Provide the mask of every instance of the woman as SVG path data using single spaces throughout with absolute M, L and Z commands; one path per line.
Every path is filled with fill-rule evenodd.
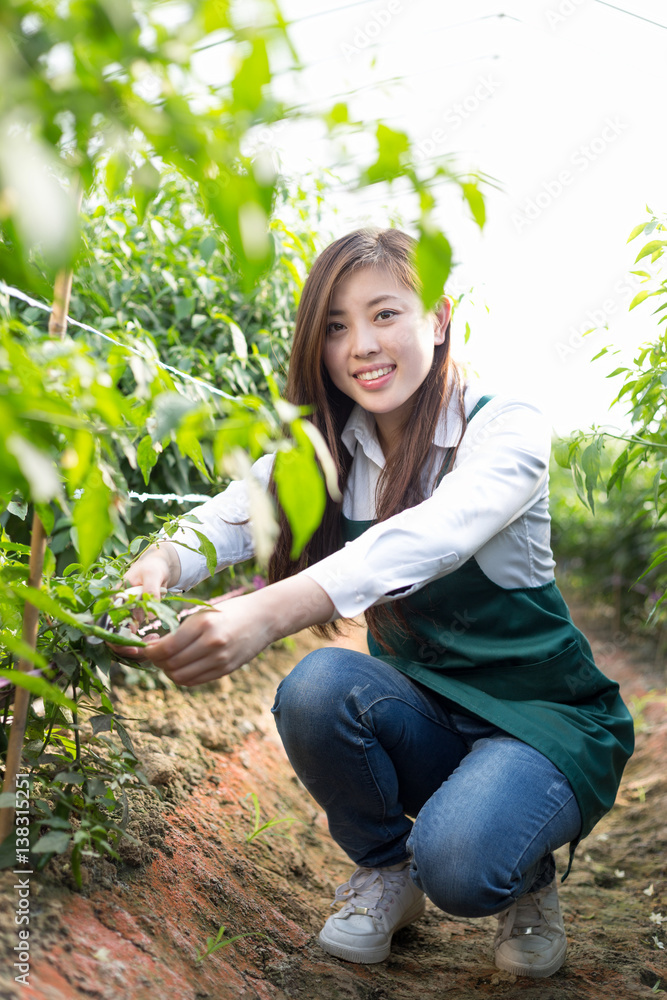
M 450 358 L 450 301 L 445 297 L 433 313 L 422 310 L 412 239 L 397 230 L 359 230 L 334 242 L 315 261 L 299 305 L 286 396 L 296 404 L 309 404 L 337 465 L 343 504 L 329 497 L 323 522 L 297 563 L 290 560 L 291 535 L 284 517 L 266 588 L 187 619 L 176 632 L 153 643 L 149 658 L 180 685 L 201 684 L 237 669 L 273 641 L 311 625 L 331 636 L 337 619 L 366 614 L 370 654 L 329 647 L 312 652 L 280 683 L 273 712 L 294 771 L 327 813 L 331 834 L 358 867 L 334 897 L 344 905 L 326 921 L 319 940 L 325 951 L 349 961 L 371 963 L 387 958 L 394 932 L 422 915 L 425 895 L 449 915 L 498 916 L 495 965 L 519 976 L 548 977 L 563 964 L 567 945 L 557 895 L 553 850 L 569 842 L 570 853 L 611 806 L 633 743 L 632 721 L 613 682 L 600 673 L 555 584 L 549 538 L 548 491 L 549 425 L 533 406 L 512 398 L 483 395 Z M 185 591 L 207 575 L 205 562 L 191 533 L 185 528 L 170 541 L 148 550 L 127 574 L 127 583 L 157 594 L 162 586 Z M 246 484 L 236 483 L 195 511 L 217 549 L 219 569 L 252 556 Z M 270 454 L 257 461 L 252 473 L 275 493 Z

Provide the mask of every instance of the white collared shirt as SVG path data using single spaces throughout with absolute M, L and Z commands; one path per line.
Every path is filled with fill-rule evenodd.
M 475 415 L 462 439 L 452 470 L 432 489 L 448 448 L 457 444 L 461 427 L 454 402 L 439 418 L 432 445 L 435 455 L 433 482 L 424 484 L 426 500 L 372 527 L 338 551 L 303 571 L 323 588 L 336 607 L 336 617 L 356 617 L 373 604 L 391 600 L 390 592 L 400 590 L 400 597 L 408 596 L 429 582 L 452 572 L 473 556 L 487 577 L 504 589 L 538 587 L 553 580 L 555 566 L 550 545 L 550 519 L 548 509 L 548 469 L 552 431 L 544 415 L 530 403 L 497 394 Z M 374 520 L 375 487 L 385 461 L 378 439 L 373 415 L 355 405 L 341 436 L 353 459 L 343 501 L 343 515 L 353 520 Z M 215 544 L 218 560 L 217 570 L 252 557 L 254 550 L 250 525 L 227 524 L 249 517 L 248 485 L 241 480 L 191 512 L 203 523 L 200 529 Z M 182 572 L 175 589 L 188 590 L 208 575 L 204 555 L 179 547 Z M 267 489 L 274 457 L 266 454 L 252 466 L 251 475 Z M 484 394 L 475 380 L 467 382 L 464 399 L 467 416 Z M 172 538 L 196 549 L 199 543 L 190 530 L 184 527 Z

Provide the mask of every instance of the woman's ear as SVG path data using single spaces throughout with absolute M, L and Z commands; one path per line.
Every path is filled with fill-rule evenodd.
M 450 323 L 453 303 L 448 296 L 444 295 L 440 303 L 436 308 L 434 312 L 435 325 L 434 332 L 434 342 L 437 346 L 444 342 L 446 333 Z

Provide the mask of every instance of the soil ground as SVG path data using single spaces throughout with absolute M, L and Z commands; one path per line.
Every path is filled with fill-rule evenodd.
M 133 799 L 131 829 L 139 843 L 124 845 L 121 864 L 93 860 L 84 870 L 84 887 L 75 889 L 64 857 L 30 880 L 30 986 L 14 982 L 16 877 L 5 871 L 0 881 L 0 948 L 6 957 L 0 972 L 0 996 L 5 1000 L 206 1000 L 405 1000 L 409 998 L 465 1000 L 482 997 L 609 1000 L 647 997 L 667 988 L 667 730 L 664 674 L 638 642 L 613 633 L 610 617 L 573 608 L 575 618 L 590 638 L 601 670 L 617 679 L 636 712 L 637 750 L 627 769 L 616 805 L 580 847 L 572 873 L 560 890 L 570 948 L 564 967 L 549 980 L 519 979 L 495 969 L 491 953 L 495 921 L 451 918 L 428 902 L 425 917 L 397 934 L 389 960 L 374 966 L 352 965 L 325 955 L 316 940 L 337 886 L 348 878 L 352 865 L 328 836 L 324 815 L 292 774 L 269 715 L 275 686 L 295 661 L 319 643 L 308 632 L 223 680 L 194 691 L 117 689 L 117 708 L 124 716 L 152 790 Z M 298 820 L 248 841 L 254 820 L 250 793 L 257 794 L 262 821 L 289 816 Z M 223 924 L 227 935 L 248 934 L 198 962 L 197 955 Z M 344 644 L 364 649 L 362 629 L 353 629 Z M 563 871 L 566 850 L 558 858 Z

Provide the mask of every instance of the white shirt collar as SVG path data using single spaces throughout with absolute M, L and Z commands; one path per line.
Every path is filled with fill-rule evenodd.
M 357 444 L 361 445 L 364 454 L 380 468 L 384 468 L 385 458 L 378 440 L 375 418 L 372 413 L 363 409 L 359 404 L 355 404 L 346 423 L 341 436 L 343 443 L 350 453 L 354 455 Z M 457 444 L 461 431 L 461 423 L 456 399 L 451 399 L 446 410 L 441 410 L 434 434 L 433 445 L 439 449 L 444 450 Z M 469 414 L 482 394 L 475 379 L 468 379 L 465 386 L 464 397 L 466 414 Z

